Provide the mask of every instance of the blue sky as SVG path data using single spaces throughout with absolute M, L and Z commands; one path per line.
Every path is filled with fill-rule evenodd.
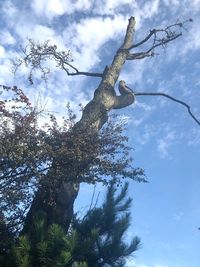
M 62 49 L 70 49 L 74 59 L 74 64 L 81 71 L 100 71 L 111 62 L 114 53 L 121 43 L 126 29 L 128 18 L 135 15 L 137 22 L 136 26 L 135 41 L 141 40 L 151 29 L 164 27 L 177 21 L 192 18 L 194 22 L 187 26 L 187 31 L 183 31 L 183 36 L 170 44 L 165 50 L 159 48 L 157 57 L 128 62 L 124 67 L 119 79 L 125 80 L 128 85 L 136 91 L 157 92 L 165 92 L 190 104 L 195 115 L 200 119 L 200 0 L 154 0 L 150 1 L 118 0 L 76 0 L 34 0 L 30 1 L 16 0 L 0 0 L 0 84 L 11 85 L 15 84 L 24 89 L 33 102 L 40 96 L 41 102 L 46 104 L 45 108 L 56 113 L 59 119 L 65 111 L 66 102 L 70 101 L 72 108 L 78 113 L 80 103 L 84 105 L 90 100 L 99 82 L 99 78 L 73 77 L 67 77 L 65 73 L 55 68 L 54 64 L 50 63 L 52 68 L 47 87 L 40 79 L 40 73 L 35 73 L 36 85 L 30 86 L 27 81 L 27 69 L 23 66 L 14 78 L 10 72 L 11 61 L 19 56 L 20 46 L 27 45 L 27 38 L 31 38 L 37 41 L 43 41 L 48 39 Z M 143 247 L 127 263 L 127 267 L 200 267 L 199 251 L 200 239 L 200 232 L 198 228 L 200 224 L 200 170 L 199 165 L 200 143 L 200 128 L 191 118 L 183 107 L 169 100 L 158 97 L 137 97 L 135 104 L 118 112 L 128 119 L 128 128 L 129 144 L 134 147 L 133 156 L 135 160 L 135 165 L 144 168 L 149 180 L 148 184 L 131 183 L 129 193 L 135 202 L 132 209 L 133 224 L 127 236 L 136 234 L 142 238 Z M 87 206 L 91 200 L 92 187 L 82 185 L 79 197 L 76 203 L 76 211 Z M 100 191 L 100 198 L 105 190 L 98 185 L 96 191 Z

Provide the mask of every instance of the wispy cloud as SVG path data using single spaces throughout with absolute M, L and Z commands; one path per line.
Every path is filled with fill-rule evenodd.
M 0 43 L 4 45 L 12 45 L 16 43 L 16 41 L 14 37 L 12 36 L 10 32 L 6 30 L 7 31 L 2 31 L 1 34 L 0 39 Z
M 184 214 L 183 212 L 178 212 L 173 215 L 173 218 L 175 221 L 179 221 L 183 218 Z
M 0 58 L 4 58 L 5 56 L 5 50 L 3 46 L 0 46 Z
M 144 130 L 142 131 L 143 132 L 137 135 L 137 139 L 136 139 L 139 144 L 144 145 L 148 143 L 149 141 L 153 139 L 156 133 L 156 129 L 153 125 L 147 124 L 144 126 Z
M 77 61 L 80 69 L 91 69 L 95 65 L 100 62 L 100 52 L 101 54 L 100 48 L 108 41 L 117 39 L 122 36 L 123 30 L 126 26 L 127 22 L 126 18 L 120 15 L 117 15 L 112 18 L 106 17 L 108 18 L 98 17 L 89 17 L 85 19 L 81 19 L 80 23 L 74 23 L 67 28 L 63 33 L 64 38 L 67 40 L 67 45 L 72 49 L 75 65 Z
M 190 130 L 190 133 L 187 137 L 187 141 L 188 145 L 192 146 L 197 148 L 200 144 L 200 129 L 196 128 L 198 129 L 195 128 L 194 129 L 193 128 L 191 132 Z
M 172 145 L 175 138 L 175 132 L 168 132 L 166 136 L 163 138 L 158 139 L 157 144 L 157 146 L 158 152 L 161 158 L 165 158 L 170 156 L 169 151 L 170 146 Z
M 171 267 L 169 265 L 163 264 L 156 264 L 153 266 L 158 267 Z
M 14 5 L 12 1 L 8 0 L 3 2 L 5 3 L 2 6 L 2 11 L 5 16 L 6 14 L 6 19 L 9 19 L 16 15 L 16 14 L 18 11 L 17 7 Z
M 131 258 L 127 260 L 126 263 L 126 267 L 135 267 L 133 266 L 138 267 L 150 267 L 148 265 L 141 263 L 138 264 L 137 261 L 138 260 L 132 259 Z

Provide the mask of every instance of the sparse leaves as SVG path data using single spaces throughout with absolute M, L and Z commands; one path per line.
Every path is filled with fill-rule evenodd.
M 34 71 L 39 70 L 41 73 L 41 77 L 46 83 L 49 73 L 50 75 L 51 70 L 49 66 L 49 61 L 54 61 L 57 67 L 65 71 L 69 75 L 83 75 L 97 77 L 102 77 L 101 73 L 80 72 L 77 68 L 72 65 L 73 60 L 72 55 L 70 50 L 59 50 L 56 45 L 52 45 L 49 40 L 48 40 L 43 43 L 35 42 L 31 39 L 28 39 L 28 45 L 21 50 L 23 54 L 21 58 L 17 58 L 13 63 L 13 67 L 12 70 L 14 74 L 15 74 L 20 66 L 24 65 L 29 68 L 29 72 L 28 79 L 31 85 L 34 83 L 33 79 L 33 75 Z
M 51 45 L 50 41 L 48 40 L 43 43 L 35 43 L 32 39 L 28 39 L 28 45 L 23 49 L 22 50 L 24 57 L 20 58 L 13 62 L 13 72 L 16 73 L 17 69 L 23 64 L 25 64 L 25 66 L 30 68 L 29 76 L 28 78 L 31 84 L 33 83 L 33 71 L 37 69 L 41 71 L 43 80 L 47 80 L 47 76 L 50 72 L 50 68 L 47 66 L 49 65 L 44 63 L 48 63 L 48 60 L 55 60 L 57 67 L 66 68 L 73 68 L 70 63 L 70 62 L 74 61 L 72 59 L 71 51 L 70 50 L 66 51 L 58 51 L 57 46 L 55 45 Z

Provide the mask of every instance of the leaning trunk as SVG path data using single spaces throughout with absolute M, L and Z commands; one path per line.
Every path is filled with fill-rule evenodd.
M 81 120 L 75 124 L 72 132 L 78 135 L 87 132 L 91 135 L 97 135 L 99 131 L 106 122 L 108 118 L 108 112 L 112 109 L 119 109 L 128 106 L 134 102 L 134 94 L 129 93 L 117 96 L 114 87 L 119 76 L 121 69 L 127 58 L 127 50 L 132 44 L 135 22 L 134 17 L 130 17 L 124 41 L 124 42 L 114 57 L 112 64 L 108 67 L 105 68 L 102 79 L 97 89 L 95 90 L 93 98 L 84 108 Z M 77 173 L 67 170 L 65 179 L 61 181 L 56 187 L 46 181 L 46 184 L 41 187 L 36 194 L 30 209 L 27 215 L 22 233 L 30 235 L 34 235 L 34 223 L 39 213 L 45 214 L 45 229 L 47 229 L 50 224 L 55 223 L 59 224 L 67 231 L 69 227 L 73 213 L 73 205 L 78 193 L 79 183 L 65 181 L 76 181 L 77 179 L 78 173 L 84 164 L 80 162 L 80 166 L 76 165 Z M 47 175 L 48 177 L 47 181 L 52 179 L 56 173 L 51 169 Z M 87 144 L 86 140 L 85 144 Z

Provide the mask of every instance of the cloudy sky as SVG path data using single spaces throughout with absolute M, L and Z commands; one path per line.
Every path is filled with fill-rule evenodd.
M 11 85 L 15 84 L 24 89 L 32 101 L 36 101 L 40 94 L 41 103 L 45 103 L 45 108 L 56 113 L 58 117 L 64 113 L 66 104 L 68 100 L 76 113 L 79 109 L 79 104 L 85 105 L 91 98 L 100 80 L 96 78 L 87 78 L 83 76 L 69 77 L 52 63 L 52 69 L 46 85 L 40 78 L 40 73 L 35 73 L 35 84 L 31 86 L 27 80 L 27 69 L 23 66 L 14 77 L 11 73 L 12 60 L 19 56 L 20 48 L 27 45 L 27 38 L 42 42 L 48 40 L 59 48 L 71 51 L 74 61 L 74 66 L 81 71 L 102 71 L 105 65 L 109 65 L 116 50 L 121 45 L 129 17 L 134 15 L 137 21 L 135 36 L 135 42 L 140 41 L 148 34 L 150 29 L 164 27 L 170 24 L 192 18 L 194 22 L 184 26 L 182 37 L 169 44 L 166 49 L 159 49 L 156 57 L 138 61 L 131 61 L 126 64 L 119 79 L 123 79 L 130 87 L 139 92 L 163 92 L 189 103 L 194 113 L 200 120 L 200 0 L 154 0 L 150 1 L 118 0 L 34 0 L 30 1 L 20 0 L 0 0 L 0 84 Z M 134 201 L 132 212 L 133 223 L 128 235 L 136 234 L 141 237 L 143 246 L 127 264 L 128 267 L 200 267 L 199 251 L 200 241 L 200 232 L 198 228 L 200 224 L 200 170 L 199 165 L 200 143 L 200 127 L 191 118 L 183 106 L 169 100 L 158 97 L 138 96 L 135 104 L 118 112 L 128 118 L 128 128 L 129 144 L 134 147 L 133 156 L 135 160 L 135 165 L 145 169 L 149 182 L 148 184 L 131 183 L 129 192 Z M 76 206 L 77 210 L 87 207 L 91 200 L 91 188 L 83 184 Z M 103 191 L 101 187 L 97 187 L 96 191 L 100 190 Z M 102 191 L 99 195 L 103 197 Z

